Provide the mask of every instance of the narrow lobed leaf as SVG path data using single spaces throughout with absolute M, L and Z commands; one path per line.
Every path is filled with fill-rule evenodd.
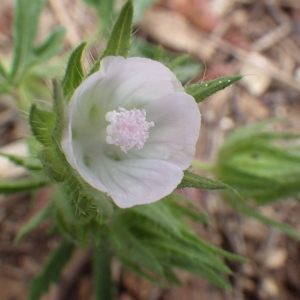
M 197 103 L 198 103 L 204 100 L 208 97 L 217 92 L 231 85 L 244 77 L 241 75 L 237 75 L 235 76 L 230 76 L 217 78 L 217 79 L 205 82 L 190 85 L 185 88 L 185 91 L 193 97 L 194 97 Z
M 52 252 L 45 266 L 41 273 L 37 277 L 33 279 L 28 297 L 28 300 L 39 300 L 42 295 L 47 292 L 49 288 L 52 283 L 58 283 L 63 268 L 69 260 L 72 254 L 74 249 L 74 245 L 68 242 L 64 241 Z
M 51 209 L 51 205 L 49 205 L 47 206 L 41 210 L 26 223 L 17 234 L 14 240 L 15 243 L 18 243 L 22 238 L 28 234 L 33 230 L 42 222 L 47 218 Z
M 148 249 L 140 242 L 129 229 L 125 227 L 121 219 L 115 220 L 112 225 L 112 233 L 110 237 L 115 254 L 120 260 L 126 260 L 132 264 L 144 268 L 146 268 L 157 274 L 163 274 L 163 270 L 161 265 Z
M 18 83 L 25 70 L 27 65 L 30 64 L 33 57 L 33 46 L 38 24 L 38 20 L 42 9 L 45 3 L 45 0 L 16 0 L 16 6 L 14 20 L 14 24 L 13 33 L 14 41 L 13 62 L 11 72 L 11 76 L 15 83 Z
M 5 153 L 0 153 L 0 157 L 1 156 L 8 158 L 11 161 L 17 165 L 22 166 L 29 170 L 41 170 L 43 167 L 41 163 L 37 158 L 33 158 L 23 157 L 18 156 Z
M 89 75 L 90 75 L 98 70 L 100 66 L 100 61 L 104 58 L 108 56 L 120 56 L 127 57 L 129 53 L 130 49 L 131 41 L 132 21 L 133 17 L 133 7 L 132 0 L 128 0 L 123 7 L 116 22 L 114 26 L 109 40 L 106 48 L 102 54 L 99 59 L 90 70 Z
M 110 39 L 105 50 L 101 56 L 101 59 L 110 55 L 115 56 L 122 56 L 127 57 L 129 53 L 130 49 L 131 37 L 132 24 L 133 12 L 133 7 L 132 0 L 128 0 L 123 7 L 117 20 L 113 28 Z
M 52 32 L 41 44 L 33 49 L 33 51 L 38 61 L 44 61 L 49 59 L 57 54 L 58 54 L 62 47 L 62 43 L 66 30 L 64 27 L 56 27 Z
M 29 178 L 31 179 L 17 180 L 12 180 L 0 181 L 0 194 L 11 194 L 25 192 L 31 191 L 45 186 L 49 185 L 49 181 L 45 179 L 41 179 Z

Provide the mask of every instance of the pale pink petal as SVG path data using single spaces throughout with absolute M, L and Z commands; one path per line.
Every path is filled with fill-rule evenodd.
M 137 58 L 135 57 L 120 61 L 118 64 L 114 64 L 114 68 L 108 68 L 105 78 L 103 78 L 95 90 L 94 95 L 94 99 L 99 99 L 101 96 L 102 101 L 101 105 L 106 105 L 103 109 L 110 111 L 120 107 L 126 106 L 127 109 L 137 108 L 139 109 L 152 100 L 174 92 L 184 91 L 183 87 L 174 74 L 162 64 L 152 60 L 144 58 Z M 112 59 L 109 57 L 104 59 L 102 63 L 105 64 L 105 59 Z
M 128 208 L 136 205 L 152 203 L 171 193 L 181 181 L 183 176 L 182 170 L 175 165 L 165 161 L 142 159 L 135 159 L 119 161 L 113 161 L 106 159 L 93 166 L 94 176 L 94 181 L 97 177 L 97 182 L 90 181 L 89 183 L 96 188 L 99 186 L 99 182 L 103 183 L 107 189 L 107 192 L 118 206 L 122 208 Z
M 148 103 L 144 108 L 147 112 L 147 120 L 154 122 L 155 126 L 149 129 L 149 137 L 143 148 L 138 151 L 131 151 L 129 154 L 130 157 L 135 157 L 166 160 L 175 164 L 182 169 L 188 168 L 193 158 L 195 151 L 195 146 L 198 139 L 200 128 L 200 118 L 198 106 L 192 97 L 185 93 L 174 93 Z

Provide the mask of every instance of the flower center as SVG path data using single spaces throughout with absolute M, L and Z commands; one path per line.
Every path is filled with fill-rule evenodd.
M 139 150 L 142 149 L 149 135 L 148 129 L 154 126 L 154 122 L 146 122 L 146 112 L 144 109 L 140 110 L 135 108 L 129 110 L 119 107 L 118 111 L 114 110 L 107 113 L 106 118 L 107 121 L 111 122 L 111 124 L 107 126 L 106 130 L 107 134 L 106 141 L 109 144 L 113 144 L 118 146 L 126 153 L 128 150 L 133 149 Z

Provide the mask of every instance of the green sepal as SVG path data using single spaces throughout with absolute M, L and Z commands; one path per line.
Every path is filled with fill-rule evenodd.
M 74 245 L 66 241 L 62 241 L 58 247 L 52 252 L 41 273 L 36 277 L 32 281 L 31 286 L 28 297 L 28 300 L 39 300 L 42 295 L 47 292 L 49 288 L 52 283 L 56 283 L 59 281 L 61 274 L 63 268 L 70 259 L 72 254 L 74 250 Z
M 217 79 L 205 82 L 190 85 L 185 88 L 185 91 L 193 97 L 196 101 L 198 103 L 204 100 L 208 97 L 217 92 L 231 85 L 244 77 L 241 75 L 237 75 L 235 76 L 230 76 L 217 78 Z
M 33 230 L 50 215 L 51 207 L 52 209 L 51 205 L 47 205 L 46 207 L 41 210 L 28 221 L 18 232 L 14 240 L 15 244 L 16 243 L 20 242 L 21 239 L 28 234 Z
M 102 54 L 99 59 L 90 70 L 89 75 L 95 72 L 99 69 L 100 65 L 100 61 L 104 58 L 108 56 L 120 56 L 127 57 L 129 53 L 130 49 L 131 41 L 132 21 L 133 17 L 133 7 L 132 0 L 128 0 L 123 7 L 116 22 L 114 26 L 109 40 L 106 48 Z
M 33 49 L 33 52 L 38 62 L 45 61 L 51 58 L 57 54 L 58 54 L 62 47 L 62 44 L 63 40 L 66 30 L 64 27 L 56 27 L 52 32 L 42 43 Z
M 53 85 L 53 111 L 56 117 L 56 120 L 54 129 L 52 137 L 53 141 L 56 145 L 57 149 L 60 149 L 60 143 L 62 138 L 64 126 L 65 126 L 65 110 L 64 93 L 63 88 L 60 81 L 57 79 L 53 79 L 52 83 Z
M 225 189 L 229 187 L 225 184 L 221 182 L 212 180 L 213 179 L 206 178 L 186 170 L 185 172 L 184 170 L 184 176 L 181 182 L 177 187 L 177 189 L 179 189 L 187 187 L 192 187 L 196 188 L 212 190 L 219 189 Z
M 73 93 L 76 88 L 80 85 L 85 75 L 81 61 L 82 55 L 87 43 L 83 42 L 71 53 L 67 66 L 67 68 L 64 77 L 62 81 L 63 93 L 67 100 L 68 100 Z
M 64 164 L 60 158 L 60 154 L 52 147 L 44 147 L 40 153 L 39 152 L 39 157 L 43 164 L 45 173 L 49 176 L 49 178 L 55 182 L 61 182 L 65 180 L 66 176 L 68 176 L 67 172 L 65 168 Z
M 29 179 L 19 180 L 10 180 L 0 181 L 0 194 L 5 194 L 5 195 L 24 192 L 28 192 L 46 186 L 50 184 L 49 180 L 42 178 L 43 179 L 30 178 Z
M 56 186 L 55 192 L 52 199 L 54 207 L 54 214 L 55 222 L 61 233 L 69 240 L 83 248 L 92 240 L 97 245 L 100 236 L 105 230 L 105 223 L 112 214 L 113 213 L 112 202 L 108 200 L 105 194 L 98 192 L 93 193 L 90 187 L 79 179 L 74 178 L 71 169 L 68 180 Z
M 32 171 L 40 170 L 44 167 L 43 166 L 40 161 L 36 158 L 34 158 L 22 157 L 5 153 L 0 153 L 0 156 L 6 157 L 7 158 L 12 162 L 29 170 L 34 170 Z
M 51 146 L 52 144 L 52 134 L 54 129 L 55 123 L 55 116 L 53 112 L 48 111 L 39 109 L 35 104 L 33 104 L 30 109 L 29 117 L 29 121 L 31 128 L 32 132 L 38 141 L 44 145 L 45 146 Z

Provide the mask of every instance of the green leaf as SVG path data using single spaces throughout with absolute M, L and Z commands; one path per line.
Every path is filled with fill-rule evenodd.
M 209 221 L 208 216 L 200 211 L 199 210 L 199 209 L 192 201 L 187 198 L 183 197 L 179 197 L 179 195 L 176 195 L 176 197 L 167 197 L 167 203 L 170 207 L 172 213 L 176 215 L 177 214 L 181 216 L 182 217 L 187 217 L 195 221 L 202 223 L 202 224 L 209 225 Z
M 39 142 L 46 146 L 51 146 L 52 144 L 52 134 L 54 129 L 55 123 L 55 115 L 51 112 L 37 108 L 37 106 L 33 104 L 30 109 L 29 120 L 32 132 Z
M 81 61 L 82 55 L 87 43 L 83 42 L 71 53 L 67 66 L 67 67 L 62 83 L 64 95 L 68 100 L 72 94 L 74 91 L 81 83 L 84 77 L 84 72 Z
M 42 222 L 47 218 L 51 209 L 51 205 L 49 205 L 47 206 L 41 210 L 24 225 L 15 237 L 14 242 L 17 243 L 25 236 L 33 230 Z
M 162 257 L 161 262 L 165 261 L 168 257 L 172 258 L 173 255 L 179 257 L 180 257 L 188 262 L 192 262 L 196 264 L 202 265 L 206 265 L 207 267 L 212 268 L 216 271 L 226 274 L 232 274 L 232 271 L 215 255 L 206 249 L 200 249 L 200 247 L 196 248 L 182 240 L 170 239 L 167 238 L 163 240 L 161 239 L 145 241 L 145 245 L 152 248 L 152 253 L 159 253 Z
M 216 189 L 225 189 L 229 187 L 225 184 L 221 182 L 212 180 L 188 171 L 184 171 L 184 176 L 182 181 L 177 187 L 177 189 L 179 189 L 187 187 L 192 187 L 196 188 L 213 190 Z
M 241 79 L 244 76 L 238 75 L 234 76 L 230 76 L 217 78 L 217 79 L 197 84 L 193 84 L 186 87 L 185 91 L 193 97 L 194 97 L 197 103 L 198 103 L 204 100 L 208 97 L 217 92 L 227 87 Z
M 40 170 L 44 167 L 43 166 L 40 161 L 36 158 L 34 158 L 22 157 L 5 153 L 0 153 L 0 157 L 1 156 L 8 158 L 11 161 L 17 165 L 22 166 L 29 170 Z
M 113 249 L 116 255 L 120 260 L 124 260 L 129 262 L 140 267 L 145 267 L 153 272 L 158 274 L 162 274 L 163 272 L 161 265 L 159 263 L 149 250 L 143 246 L 139 239 L 137 239 L 127 227 L 124 223 L 120 217 L 113 222 L 111 229 L 110 241 L 112 242 Z
M 158 226 L 169 232 L 174 235 L 180 236 L 181 234 L 179 230 L 176 225 L 176 220 L 173 220 L 174 218 L 173 214 L 170 211 L 167 206 L 162 203 L 162 201 L 161 201 L 145 206 L 136 206 L 132 208 L 132 212 L 133 211 L 140 215 L 144 218 L 148 218 Z
M 39 300 L 42 295 L 47 292 L 49 288 L 52 283 L 56 283 L 59 281 L 61 273 L 63 268 L 69 260 L 72 254 L 74 249 L 74 245 L 68 242 L 64 241 L 52 252 L 45 266 L 41 273 L 37 277 L 33 279 L 28 297 L 28 300 Z
M 33 49 L 33 53 L 37 56 L 38 61 L 46 61 L 60 52 L 62 48 L 62 44 L 66 29 L 62 27 L 56 27 L 52 32 L 45 40 L 43 43 Z
M 130 51 L 131 37 L 132 26 L 133 10 L 132 0 L 128 0 L 123 7 L 117 20 L 114 26 L 109 40 L 106 48 L 98 61 L 94 65 L 90 70 L 89 75 L 95 72 L 99 69 L 100 65 L 100 61 L 104 58 L 108 56 L 120 56 L 127 57 Z
M 7 194 L 5 195 L 11 194 L 30 191 L 49 185 L 49 181 L 45 179 L 41 179 L 29 178 L 31 179 L 17 180 L 12 180 L 0 181 L 0 194 Z
M 130 51 L 131 35 L 132 26 L 133 10 L 132 0 L 128 0 L 123 7 L 117 20 L 113 28 L 110 39 L 105 50 L 101 56 L 101 60 L 102 59 L 107 56 L 122 56 L 127 57 Z
M 160 279 L 156 279 L 154 275 L 151 275 L 145 271 L 140 267 L 134 263 L 130 260 L 126 259 L 125 255 L 124 257 L 118 257 L 122 264 L 125 268 L 131 271 L 140 277 L 147 280 L 152 283 L 163 288 L 167 288 L 168 286 Z
M 14 82 L 18 83 L 24 72 L 27 66 L 32 62 L 33 56 L 34 41 L 36 34 L 38 24 L 38 20 L 42 9 L 45 3 L 45 0 L 16 0 L 16 6 L 14 20 L 13 37 L 14 41 L 13 62 L 11 72 L 11 76 Z
M 228 290 L 232 290 L 232 288 L 230 284 L 216 272 L 211 268 L 202 264 L 198 264 L 194 262 L 188 261 L 187 261 L 183 258 L 179 256 L 173 256 L 171 259 L 171 263 L 175 266 L 179 268 L 183 269 L 198 276 L 200 276 L 208 280 L 218 286 L 224 289 Z

